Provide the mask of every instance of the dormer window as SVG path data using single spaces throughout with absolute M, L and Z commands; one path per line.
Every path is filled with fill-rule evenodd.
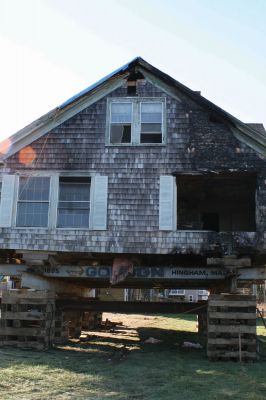
M 127 98 L 123 99 L 108 99 L 107 130 L 106 134 L 107 138 L 107 144 L 114 145 L 158 145 L 165 143 L 165 103 L 164 99 L 158 98 Z

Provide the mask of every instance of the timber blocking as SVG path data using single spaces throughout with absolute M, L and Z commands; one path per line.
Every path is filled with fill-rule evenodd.
M 45 350 L 52 346 L 54 338 L 55 314 L 55 294 L 52 292 L 27 289 L 15 289 L 3 292 L 1 308 L 0 331 L 0 347 L 13 347 L 40 350 Z
M 256 297 L 249 295 L 227 294 L 211 295 L 208 304 L 208 327 L 207 350 L 207 355 L 210 360 L 225 360 L 254 361 L 258 359 L 256 348 Z

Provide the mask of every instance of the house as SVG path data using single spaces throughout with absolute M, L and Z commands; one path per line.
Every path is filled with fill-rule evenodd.
M 22 286 L 36 288 L 54 288 L 58 292 L 76 293 L 87 296 L 89 288 L 114 286 L 124 288 L 201 288 L 218 293 L 229 287 L 236 278 L 248 281 L 265 278 L 266 240 L 266 133 L 262 124 L 243 123 L 202 96 L 199 92 L 190 89 L 138 57 L 30 124 L 1 144 L 0 260 L 0 275 L 21 275 Z

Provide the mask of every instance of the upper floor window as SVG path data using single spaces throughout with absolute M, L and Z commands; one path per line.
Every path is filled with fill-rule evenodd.
M 107 142 L 114 145 L 127 144 L 137 145 L 142 144 L 165 144 L 165 130 L 164 125 L 165 115 L 165 103 L 163 99 L 131 98 L 125 99 L 109 99 L 107 121 Z
M 132 103 L 124 103 L 111 103 L 111 111 L 110 134 L 110 143 L 114 144 L 121 143 L 131 143 L 132 135 L 131 137 L 132 123 Z
M 19 182 L 18 198 L 17 209 L 17 216 L 16 225 L 19 227 L 48 227 L 49 198 L 50 192 L 50 177 L 20 177 Z
M 140 112 L 141 120 L 141 124 L 140 143 L 162 143 L 162 102 L 157 103 L 155 102 L 153 103 L 143 102 L 140 103 L 141 109 L 141 114 Z
M 57 225 L 61 228 L 89 228 L 90 202 L 90 178 L 86 177 L 60 177 L 59 182 L 59 191 L 58 214 Z

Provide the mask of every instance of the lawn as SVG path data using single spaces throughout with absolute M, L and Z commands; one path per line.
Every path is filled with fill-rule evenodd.
M 0 349 L 0 400 L 14 399 L 19 400 L 57 399 L 130 400 L 210 400 L 220 399 L 249 400 L 261 400 L 266 398 L 266 330 L 259 321 L 258 326 L 258 333 L 260 341 L 260 350 L 265 356 L 257 363 L 241 364 L 237 362 L 208 362 L 205 349 L 188 349 L 182 347 L 183 341 L 199 342 L 195 318 L 189 315 L 184 318 L 174 316 L 157 316 L 105 314 L 108 319 L 123 322 L 123 325 L 110 332 L 92 332 L 88 342 L 73 341 L 67 346 L 54 349 L 44 353 L 11 349 Z M 151 336 L 163 341 L 157 344 L 147 344 L 143 341 Z

